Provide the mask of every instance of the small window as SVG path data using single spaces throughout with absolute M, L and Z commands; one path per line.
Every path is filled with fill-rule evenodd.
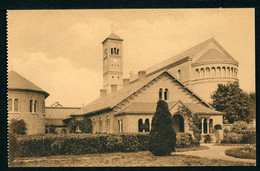
M 111 77 L 114 78 L 114 76 Z
M 121 118 L 120 123 L 120 128 L 121 128 L 120 132 L 123 132 L 123 120 Z
M 144 120 L 140 119 L 138 121 L 138 132 L 143 132 L 142 126 L 143 128 L 142 124 L 143 126 L 143 121 Z
M 30 112 L 33 112 L 33 100 L 30 100 Z
M 111 53 L 113 56 L 113 48 L 111 48 Z
M 12 99 L 8 99 L 8 111 L 12 111 Z
M 114 48 L 114 53 L 116 56 L 116 48 Z
M 145 122 L 145 132 L 149 132 L 150 128 L 150 124 L 149 119 L 146 119 Z
M 169 96 L 168 98 L 168 89 L 165 89 L 164 94 L 164 99 L 167 100 L 168 100 Z
M 159 100 L 163 99 L 162 98 L 163 89 L 161 87 L 159 90 Z
M 119 55 L 119 49 L 117 49 L 117 55 Z
M 14 112 L 18 112 L 18 99 L 15 99 L 14 102 Z
M 119 80 L 119 75 L 118 78 Z
M 36 99 L 35 101 L 34 106 L 34 113 L 36 113 L 38 109 L 37 108 L 38 103 Z

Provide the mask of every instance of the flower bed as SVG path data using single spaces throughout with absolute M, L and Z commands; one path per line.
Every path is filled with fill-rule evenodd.
M 234 148 L 226 150 L 225 153 L 226 155 L 238 158 L 249 159 L 256 159 L 256 145 L 248 145 L 250 144 L 246 145 L 245 147 L 241 148 Z

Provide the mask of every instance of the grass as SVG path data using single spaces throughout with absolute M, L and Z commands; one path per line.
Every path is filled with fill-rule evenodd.
M 249 159 L 256 159 L 256 151 L 254 150 L 250 150 L 252 151 L 247 150 L 243 147 L 244 148 L 237 148 L 227 149 L 225 152 L 226 155 L 238 158 Z
M 146 151 L 141 152 L 121 153 L 110 153 L 96 154 L 74 155 L 64 155 L 44 157 L 31 157 L 17 158 L 10 167 L 118 167 L 116 166 L 123 167 L 129 167 L 136 166 L 134 167 L 147 166 L 246 166 L 255 165 L 249 163 L 239 162 L 235 162 L 220 160 L 211 159 L 180 155 L 162 156 L 154 156 L 150 152 Z

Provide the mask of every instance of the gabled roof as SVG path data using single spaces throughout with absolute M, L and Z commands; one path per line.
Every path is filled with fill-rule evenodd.
M 124 40 L 117 35 L 113 33 L 112 33 L 101 43 L 103 43 L 108 39 L 114 40 L 118 40 L 122 41 Z
M 195 46 L 190 48 L 183 52 L 167 59 L 145 70 L 147 75 L 150 75 L 157 72 L 162 70 L 171 68 L 176 65 L 178 65 L 181 61 L 185 62 L 185 60 L 192 60 L 194 56 L 196 56 L 199 52 L 205 48 L 211 43 L 215 44 L 225 55 L 228 59 L 237 63 L 239 63 L 229 55 L 224 49 L 214 38 L 211 38 Z M 130 79 L 130 82 L 132 82 L 138 79 L 138 74 L 134 74 Z M 207 57 L 206 55 L 205 58 Z M 221 57 L 223 57 L 222 55 Z M 213 58 L 213 55 L 212 56 Z
M 45 95 L 45 99 L 46 98 L 50 95 L 45 91 L 43 90 L 39 87 L 33 83 L 16 72 L 14 71 L 9 71 L 8 74 L 8 89 L 11 90 L 19 90 L 32 91 L 39 92 Z
M 48 119 L 64 119 L 70 117 L 70 115 L 74 113 L 81 108 L 79 107 L 45 107 L 45 118 Z
M 214 61 L 212 62 L 221 61 L 235 61 L 229 58 L 218 50 L 216 49 L 210 49 L 202 55 L 195 63 L 205 62 Z
M 128 97 L 133 94 L 141 88 L 156 78 L 164 73 L 166 73 L 174 79 L 183 87 L 187 90 L 194 96 L 199 99 L 202 103 L 209 107 L 211 107 L 208 103 L 198 96 L 191 90 L 174 77 L 170 72 L 166 71 L 162 71 L 145 78 L 145 79 L 142 80 L 129 85 L 120 89 L 115 92 L 109 94 L 104 97 L 101 97 L 77 111 L 73 114 L 71 116 L 87 114 L 93 113 L 105 110 L 110 110 Z
M 59 126 L 66 126 L 66 125 L 63 121 L 63 119 L 52 119 L 46 118 L 48 119 L 45 119 L 46 126 L 52 126 L 50 125 Z
M 150 114 L 155 112 L 156 111 L 157 103 L 158 102 L 135 102 L 131 104 L 124 109 L 118 112 L 118 114 L 120 114 L 127 113 L 127 114 L 131 113 L 135 114 L 135 113 L 137 114 L 148 113 Z M 171 102 L 167 102 L 169 107 L 175 104 L 176 104 L 177 101 L 169 101 Z
M 200 104 L 190 103 L 185 103 L 180 100 L 177 102 L 181 102 L 180 103 L 191 111 L 191 113 L 196 114 L 218 114 L 216 115 L 225 114 L 222 112 L 216 111 L 215 109 L 206 107 Z M 173 105 L 174 107 L 177 103 L 174 105 Z

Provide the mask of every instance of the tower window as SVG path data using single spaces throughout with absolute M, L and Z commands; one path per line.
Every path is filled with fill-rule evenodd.
M 114 48 L 114 53 L 116 56 L 116 48 Z
M 114 76 L 111 77 L 114 78 Z
M 111 53 L 113 56 L 113 48 L 111 48 Z
M 119 49 L 117 49 L 117 55 L 119 55 Z

